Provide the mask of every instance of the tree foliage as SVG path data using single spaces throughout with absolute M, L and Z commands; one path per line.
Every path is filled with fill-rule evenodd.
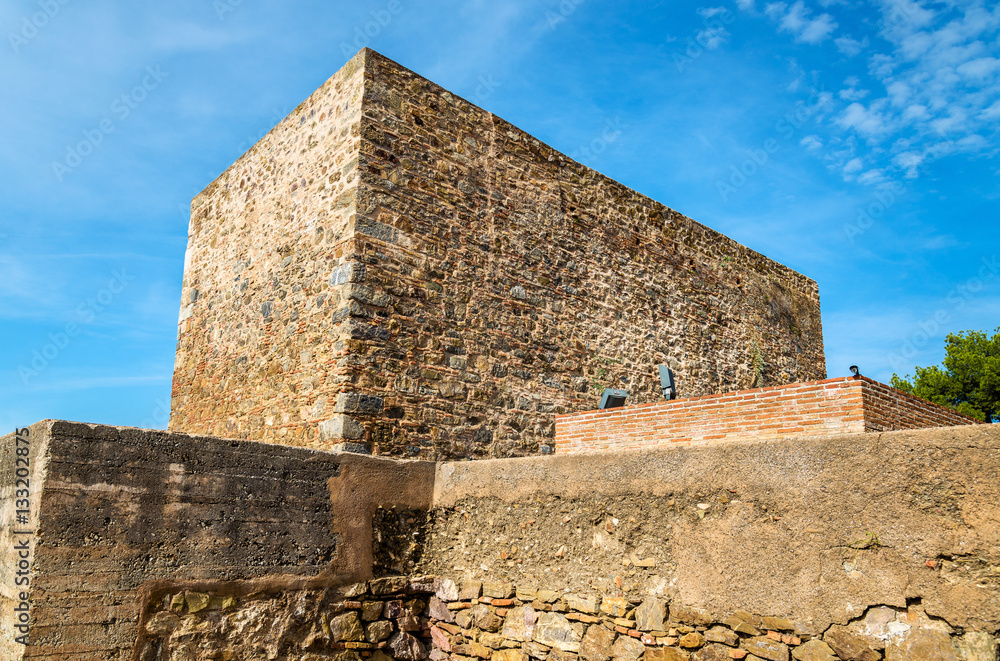
M 980 331 L 968 331 L 948 335 L 946 339 L 946 354 L 942 366 L 915 367 L 915 376 L 902 378 L 893 373 L 891 386 L 941 405 L 955 409 L 962 414 L 988 422 L 1000 420 L 1000 327 L 992 337 Z

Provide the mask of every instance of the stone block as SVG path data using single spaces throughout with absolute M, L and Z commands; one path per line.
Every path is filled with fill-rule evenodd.
M 366 276 L 366 268 L 364 264 L 359 262 L 347 262 L 333 269 L 330 276 L 330 284 L 336 286 L 351 283 L 359 283 L 364 281 Z
M 338 394 L 334 410 L 337 413 L 356 413 L 368 415 L 376 415 L 382 413 L 384 406 L 384 399 L 380 397 L 356 393 L 342 392 Z
M 320 423 L 319 428 L 321 439 L 325 441 L 336 440 L 359 440 L 365 437 L 365 428 L 359 423 L 348 415 L 342 413 Z

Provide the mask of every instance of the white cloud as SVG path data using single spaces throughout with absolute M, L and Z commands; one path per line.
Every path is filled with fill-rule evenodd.
M 850 174 L 858 171 L 863 169 L 863 161 L 859 158 L 855 157 L 843 166 L 843 170 L 846 174 Z
M 894 163 L 906 171 L 906 177 L 911 179 L 917 176 L 919 167 L 922 163 L 924 159 L 923 155 L 913 152 L 904 152 L 897 155 L 894 160 Z
M 887 180 L 884 171 L 881 169 L 870 169 L 857 177 L 858 182 L 865 185 L 878 185 L 886 183 Z
M 702 45 L 707 50 L 713 50 L 719 47 L 729 38 L 730 34 L 725 28 L 719 27 L 713 27 L 698 32 L 696 36 L 697 43 Z
M 985 79 L 990 78 L 1000 71 L 1000 60 L 992 57 L 985 57 L 966 62 L 957 67 L 958 73 L 967 78 Z
M 855 130 L 862 135 L 868 137 L 876 136 L 885 133 L 888 129 L 884 118 L 879 112 L 874 103 L 870 109 L 859 103 L 855 102 L 850 104 L 836 121 L 842 127 Z
M 982 110 L 979 115 L 979 118 L 986 121 L 990 121 L 1000 119 L 1000 99 L 988 107 Z
M 861 89 L 857 89 L 853 87 L 841 89 L 838 95 L 841 99 L 848 101 L 860 101 L 869 95 L 869 90 Z
M 820 150 L 823 146 L 823 142 L 817 135 L 810 135 L 805 137 L 800 141 L 800 145 L 811 151 Z
M 854 155 L 835 159 L 841 165 L 856 157 L 883 162 L 882 175 L 914 178 L 927 163 L 953 153 L 984 153 L 999 141 L 997 120 L 1000 116 L 1000 56 L 996 55 L 1000 41 L 1000 5 L 973 0 L 960 4 L 926 4 L 913 0 L 881 0 L 882 18 L 874 44 L 885 44 L 868 56 L 868 73 L 873 80 L 858 81 L 848 78 L 837 95 L 842 105 L 834 117 L 834 124 L 849 135 L 864 138 Z M 806 10 L 804 6 L 797 12 L 782 3 L 768 5 L 768 14 L 782 21 L 781 30 L 789 31 Z M 863 34 L 835 39 L 838 49 L 846 54 L 857 53 Z M 866 172 L 858 180 L 879 178 Z
M 924 120 L 930 116 L 927 107 L 921 104 L 912 104 L 906 108 L 902 116 L 904 121 Z
M 740 10 L 750 12 L 755 11 L 755 0 L 736 0 L 736 4 Z
M 698 13 L 704 18 L 710 18 L 717 15 L 724 14 L 728 11 L 725 7 L 710 7 L 708 8 L 699 8 Z
M 849 57 L 853 57 L 859 54 L 868 47 L 869 43 L 867 38 L 861 41 L 855 39 L 849 36 L 843 36 L 834 40 L 835 45 L 841 53 Z
M 792 34 L 797 42 L 811 44 L 818 44 L 830 36 L 837 24 L 829 14 L 822 14 L 815 18 L 811 18 L 811 11 L 805 7 L 803 0 L 799 0 L 790 7 L 785 2 L 777 2 L 766 5 L 765 11 L 769 17 L 779 21 L 779 29 Z

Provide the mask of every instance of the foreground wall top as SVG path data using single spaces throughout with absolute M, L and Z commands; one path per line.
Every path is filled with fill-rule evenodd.
M 370 50 L 363 51 L 193 201 L 173 390 L 171 429 L 329 448 L 346 443 L 396 456 L 459 458 L 529 454 L 552 446 L 555 414 L 593 408 L 603 387 L 626 388 L 635 403 L 659 398 L 656 364 L 671 364 L 683 395 L 693 396 L 821 378 L 825 372 L 817 283 L 574 161 L 515 127 Z
M 562 611 L 553 601 L 575 595 L 592 604 L 616 604 L 617 625 L 632 630 L 632 608 L 650 597 L 670 601 L 670 618 L 697 623 L 756 621 L 740 612 L 784 618 L 802 635 L 819 635 L 835 624 L 862 629 L 898 619 L 897 633 L 917 624 L 906 612 L 927 613 L 935 630 L 944 634 L 1000 630 L 1000 520 L 997 516 L 1000 426 L 984 425 L 835 437 L 732 442 L 618 453 L 433 463 L 362 456 L 156 431 L 45 421 L 0 441 L 0 659 L 246 658 L 190 651 L 200 633 L 226 632 L 246 644 L 260 639 L 275 659 L 290 648 L 332 651 L 330 631 L 338 631 L 334 645 L 362 641 L 360 628 L 333 626 L 345 607 L 309 596 L 375 577 L 376 594 L 397 593 L 392 576 L 437 574 L 462 583 L 484 581 L 484 594 L 530 600 L 539 589 L 536 611 Z M 405 620 L 426 606 L 399 601 L 393 606 L 400 629 L 415 632 L 426 620 Z M 177 657 L 134 654 L 173 630 Z M 27 522 L 17 519 L 19 480 L 28 480 Z M 22 602 L 28 606 L 27 647 L 15 641 Z M 26 478 L 18 477 L 17 449 L 26 448 Z M 955 660 L 954 656 L 903 655 L 892 659 Z M 995 656 L 960 656 L 961 661 L 995 661 Z M 28 585 L 17 584 L 20 571 L 31 577 Z M 422 659 L 392 652 L 401 661 Z

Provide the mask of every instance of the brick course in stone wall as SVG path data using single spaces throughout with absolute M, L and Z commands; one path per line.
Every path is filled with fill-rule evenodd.
M 371 448 L 384 455 L 447 458 L 524 455 L 552 443 L 555 415 L 593 407 L 603 387 L 625 387 L 637 402 L 659 398 L 656 364 L 670 363 L 684 395 L 701 395 L 825 376 L 817 283 L 568 158 L 508 123 L 369 50 L 363 51 L 194 201 L 170 429 L 319 447 Z
M 561 453 L 647 448 L 678 443 L 725 441 L 731 439 L 762 439 L 794 435 L 801 437 L 975 424 L 979 421 L 864 377 L 845 377 L 694 398 L 690 398 L 557 416 L 555 451 Z

